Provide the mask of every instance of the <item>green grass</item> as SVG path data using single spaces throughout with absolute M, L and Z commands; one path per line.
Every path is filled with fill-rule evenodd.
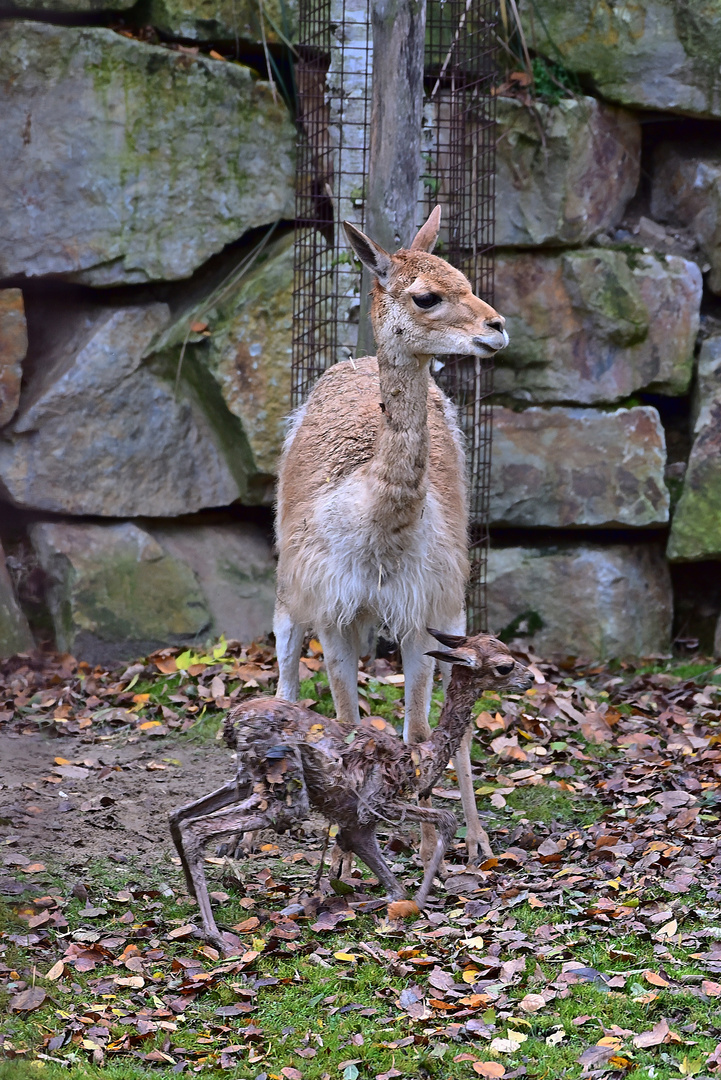
M 262 1058 L 250 1063 L 247 1051 L 232 1056 L 238 1063 L 221 1071 L 228 1077 L 282 1076 L 281 1068 L 297 1068 L 305 1080 L 343 1076 L 338 1064 L 360 1058 L 359 1077 L 383 1075 L 394 1067 L 405 1077 L 473 1077 L 472 1062 L 453 1059 L 466 1052 L 478 1060 L 501 1060 L 508 1071 L 531 1062 L 530 1076 L 579 1076 L 578 1055 L 608 1030 L 647 1031 L 663 1017 L 684 1042 L 644 1050 L 632 1048 L 629 1037 L 621 1035 L 618 1054 L 628 1062 L 624 1076 L 665 1080 L 681 1076 L 679 1064 L 704 1060 L 719 1040 L 721 1022 L 713 1003 L 687 992 L 660 991 L 652 1001 L 643 1000 L 649 989 L 640 972 L 658 969 L 658 959 L 648 935 L 622 934 L 609 941 L 601 926 L 561 908 L 537 911 L 522 903 L 513 910 L 512 924 L 533 942 L 535 931 L 547 924 L 559 928 L 557 961 L 529 963 L 521 980 L 499 996 L 498 1003 L 477 1014 L 495 1039 L 517 1030 L 528 1036 L 515 1054 L 488 1054 L 488 1039 L 460 1039 L 438 1017 L 412 1021 L 394 1005 L 403 989 L 425 980 L 424 968 L 410 973 L 394 971 L 394 960 L 384 961 L 383 950 L 392 955 L 412 942 L 412 933 L 387 931 L 380 920 L 362 916 L 329 936 L 303 930 L 313 954 L 288 955 L 283 948 L 258 960 L 254 974 L 278 981 L 257 991 L 255 1012 L 239 1018 L 220 1017 L 215 1010 L 241 1000 L 242 979 L 229 978 L 195 1000 L 170 1036 L 175 1055 L 182 1047 L 203 1071 L 220 1069 L 218 1047 L 248 1042 Z M 63 1030 L 63 1013 L 81 1012 L 97 999 L 89 984 L 105 974 L 117 975 L 117 969 L 105 964 L 88 975 L 74 974 L 64 994 L 42 979 L 48 963 L 36 963 L 36 984 L 46 986 L 56 1000 L 24 1019 L 8 1016 L 2 1025 L 16 1052 L 38 1048 L 43 1034 Z M 573 959 L 605 973 L 628 974 L 625 987 L 615 990 L 584 983 L 571 985 L 536 1015 L 519 1008 L 526 994 L 540 992 L 558 975 L 562 960 Z M 124 1080 L 174 1075 L 167 1068 L 109 1054 L 101 1070 L 91 1064 L 85 1047 L 69 1045 L 54 1053 L 69 1064 L 72 1076 Z M 177 871 L 157 868 L 154 880 L 145 882 L 147 899 L 132 902 L 136 915 L 150 903 L 160 908 L 166 928 L 193 913 L 186 903 L 148 895 Z M 127 885 L 134 873 L 100 861 L 83 873 L 94 901 Z M 1 1066 L 0 1079 L 68 1076 L 68 1068 L 53 1061 L 16 1059 Z M 164 996 L 174 957 L 192 954 L 193 945 L 163 945 L 167 956 L 157 963 L 158 993 Z M 669 943 L 675 981 L 698 977 L 698 970 L 687 949 Z M 148 991 L 100 996 L 122 1015 L 148 1002 Z M 22 948 L 10 946 L 5 961 L 19 971 L 32 960 Z M 448 969 L 459 956 L 458 948 L 432 947 L 441 967 Z M 141 1042 L 143 1054 L 168 1045 L 168 1032 L 157 1032 Z M 81 901 L 71 900 L 64 910 L 71 927 L 84 924 Z M 465 932 L 487 934 L 506 917 L 498 912 Z M 235 896 L 223 906 L 228 921 L 249 915 Z M 246 1023 L 262 1028 L 262 1040 L 243 1040 Z M 700 920 L 690 915 L 682 927 L 685 934 L 702 927 Z M 111 1027 L 111 1037 L 119 1038 L 130 1029 L 119 1022 Z M 411 1036 L 415 1039 L 409 1047 L 383 1046 Z M 60 887 L 60 878 L 51 872 L 43 886 Z M 447 916 L 451 926 L 463 921 L 461 910 Z M 360 946 L 369 941 L 377 956 L 366 956 Z M 260 925 L 254 943 L 267 938 L 267 927 Z M 357 957 L 354 961 L 336 961 L 337 951 Z M 313 1058 L 302 1057 L 296 1051 L 316 1050 Z M 502 959 L 516 954 L 503 949 Z M 105 919 L 104 932 L 114 931 Z
M 329 933 L 313 930 L 316 914 L 298 917 L 298 934 L 290 939 L 272 935 L 283 908 L 295 897 L 313 893 L 319 840 L 299 832 L 238 863 L 210 859 L 207 871 L 219 923 L 228 928 L 256 917 L 259 923 L 240 933 L 244 949 L 257 955 L 214 978 L 219 962 L 193 937 L 176 942 L 168 935 L 186 923 L 198 923 L 197 907 L 188 899 L 179 866 L 169 858 L 147 865 L 139 858 L 120 866 L 108 858 L 84 865 L 63 852 L 45 870 L 24 878 L 26 893 L 0 903 L 0 1053 L 0 1079 L 67 1076 L 101 1080 L 173 1080 L 173 1062 L 187 1061 L 183 1075 L 221 1075 L 240 1080 L 329 1080 L 394 1080 L 474 1080 L 473 1062 L 499 1062 L 509 1074 L 523 1068 L 530 1080 L 577 1080 L 583 1075 L 579 1056 L 604 1036 L 619 1039 L 614 1060 L 591 1068 L 635 1080 L 678 1080 L 687 1075 L 708 1076 L 707 1057 L 721 1040 L 720 998 L 699 993 L 703 980 L 721 979 L 701 956 L 721 937 L 721 904 L 710 863 L 685 895 L 671 890 L 668 879 L 633 864 L 614 878 L 615 864 L 593 858 L 593 823 L 633 821 L 645 837 L 675 844 L 679 835 L 652 821 L 653 802 L 637 812 L 604 788 L 604 782 L 626 758 L 624 746 L 589 743 L 576 721 L 544 712 L 542 691 L 535 697 L 484 695 L 475 711 L 506 715 L 506 729 L 480 729 L 474 747 L 479 807 L 493 835 L 499 866 L 466 887 L 472 900 L 439 890 L 424 920 L 390 924 L 383 909 L 340 923 Z M 160 704 L 177 711 L 181 722 L 161 743 L 170 752 L 179 740 L 215 740 L 222 715 L 185 672 L 138 682 L 119 695 L 149 694 L 139 718 L 160 718 Z M 552 677 L 574 693 L 578 708 L 608 701 L 620 716 L 619 729 L 639 710 L 634 699 L 616 703 L 606 670 Z M 571 837 L 560 862 L 503 863 L 505 849 L 529 832 L 531 844 L 576 833 L 592 840 L 576 854 Z M 69 968 L 57 982 L 45 976 L 71 943 L 91 938 L 124 938 L 88 973 Z M 616 665 L 623 693 L 638 675 L 670 674 L 706 686 L 717 667 L 710 662 L 661 662 L 640 667 Z M 28 931 L 27 918 L 44 909 L 32 900 L 53 895 L 68 926 L 51 929 L 46 946 L 26 947 L 10 939 Z M 402 728 L 404 690 L 370 678 L 360 689 L 371 712 Z M 648 762 L 652 779 L 669 767 L 667 788 L 685 784 L 702 755 L 670 757 L 654 752 Z M 181 1014 L 170 1007 L 181 995 L 187 962 L 199 964 L 209 980 Z M 717 829 L 718 787 L 709 782 L 698 794 L 700 834 Z M 319 715 L 333 715 L 327 676 L 321 672 L 301 685 L 301 697 L 314 700 Z M 119 959 L 126 943 L 148 954 L 141 987 L 113 982 L 133 974 Z M 34 1013 L 9 1013 L 8 1003 L 24 986 L 41 986 L 49 995 Z M 503 759 L 491 747 L 496 736 L 516 734 L 520 749 L 541 745 L 546 754 Z M 88 1032 L 106 1023 L 116 1050 L 96 1065 Z M 565 982 L 559 978 L 571 960 L 619 982 Z M 646 1048 L 633 1046 L 633 1037 L 652 1028 L 664 1018 L 673 1034 L 670 1041 Z M 410 888 L 421 878 L 412 856 L 393 853 L 394 869 Z M 400 997 L 416 986 L 428 1012 L 413 1018 Z M 525 958 L 525 967 L 484 978 L 489 955 L 502 966 Z M 428 982 L 433 966 L 453 979 L 443 1010 L 444 993 Z M 528 1036 L 509 1051 L 491 1046 L 511 1032 Z M 542 992 L 549 998 L 537 1013 L 520 1003 Z M 443 691 L 435 684 L 430 723 L 437 722 Z M 239 685 L 229 662 L 223 673 L 228 694 Z M 655 985 L 645 973 L 667 972 L 669 986 Z M 171 699 L 180 693 L 199 708 L 193 713 Z M 137 1017 L 167 1025 L 142 1033 Z M 217 1011 L 246 1003 L 255 1010 L 227 1015 Z M 70 892 L 79 881 L 89 890 L 87 903 Z M 658 933 L 665 920 L 678 922 L 670 937 Z M 457 872 L 463 853 L 457 849 L 448 856 Z M 50 1047 L 49 1040 L 65 1033 L 69 1041 Z M 150 1063 L 142 1056 L 155 1051 L 161 1059 Z M 280 887 L 266 887 L 265 870 Z M 490 797 L 504 791 L 505 806 Z M 86 903 L 104 914 L 87 914 Z M 510 778 L 529 770 L 514 786 Z

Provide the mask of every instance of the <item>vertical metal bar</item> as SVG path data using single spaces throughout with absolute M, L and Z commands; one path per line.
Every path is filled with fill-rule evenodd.
M 354 355 L 357 343 L 360 274 L 345 244 L 339 225 L 346 216 L 364 228 L 370 130 L 372 47 L 369 0 L 300 0 L 297 78 L 299 106 L 298 126 L 292 404 L 301 405 L 319 374 L 345 355 Z M 425 98 L 422 136 L 422 162 L 418 193 L 418 226 L 437 202 L 443 205 L 444 223 L 438 252 L 466 273 L 478 295 L 493 303 L 493 242 L 495 179 L 495 96 L 497 0 L 428 0 L 425 57 Z M 447 357 L 438 379 L 456 403 L 466 439 L 469 475 L 471 579 L 468 597 L 468 623 L 471 630 L 487 629 L 486 582 L 490 485 L 493 363 L 466 357 Z

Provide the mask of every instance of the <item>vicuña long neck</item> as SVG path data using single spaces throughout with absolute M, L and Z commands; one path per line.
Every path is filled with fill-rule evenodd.
M 437 784 L 450 760 L 455 757 L 471 719 L 472 709 L 477 695 L 475 689 L 470 685 L 467 674 L 461 670 L 454 668 L 438 724 L 433 731 L 429 741 L 433 752 L 422 760 L 420 766 L 421 774 L 418 778 L 418 789 L 422 798 L 430 794 L 432 788 Z
M 379 426 L 379 435 L 370 472 L 377 496 L 377 503 L 395 530 L 411 523 L 419 513 L 427 492 L 427 477 L 429 450 L 427 403 L 429 372 L 427 361 L 410 360 L 399 351 L 395 356 L 390 349 L 379 349 L 378 358 L 381 399 L 384 413 Z

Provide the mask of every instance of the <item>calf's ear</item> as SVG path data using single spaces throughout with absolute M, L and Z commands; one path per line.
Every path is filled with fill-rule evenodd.
M 471 654 L 465 652 L 433 650 L 429 651 L 425 654 L 445 663 L 457 664 L 468 667 L 474 668 L 478 666 Z
M 451 635 L 435 629 L 427 627 L 427 633 L 429 634 L 442 644 L 451 649 L 465 645 L 467 638 L 461 635 Z

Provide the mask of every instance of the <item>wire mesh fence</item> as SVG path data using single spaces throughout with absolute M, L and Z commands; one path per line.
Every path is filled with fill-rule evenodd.
M 297 69 L 298 113 L 292 406 L 300 405 L 325 369 L 339 360 L 356 354 L 360 305 L 360 274 L 343 236 L 340 223 L 347 218 L 363 229 L 365 218 L 364 188 L 369 156 L 372 64 L 371 0 L 301 0 Z M 421 172 L 418 185 L 418 227 L 437 203 L 443 207 L 443 228 L 437 252 L 466 273 L 477 294 L 492 304 L 495 152 L 493 84 L 496 60 L 496 0 L 429 0 L 427 15 Z M 486 579 L 490 482 L 493 362 L 470 357 L 444 357 L 435 377 L 457 405 L 467 447 L 471 529 L 469 538 L 472 570 L 467 601 L 469 629 L 487 629 Z

